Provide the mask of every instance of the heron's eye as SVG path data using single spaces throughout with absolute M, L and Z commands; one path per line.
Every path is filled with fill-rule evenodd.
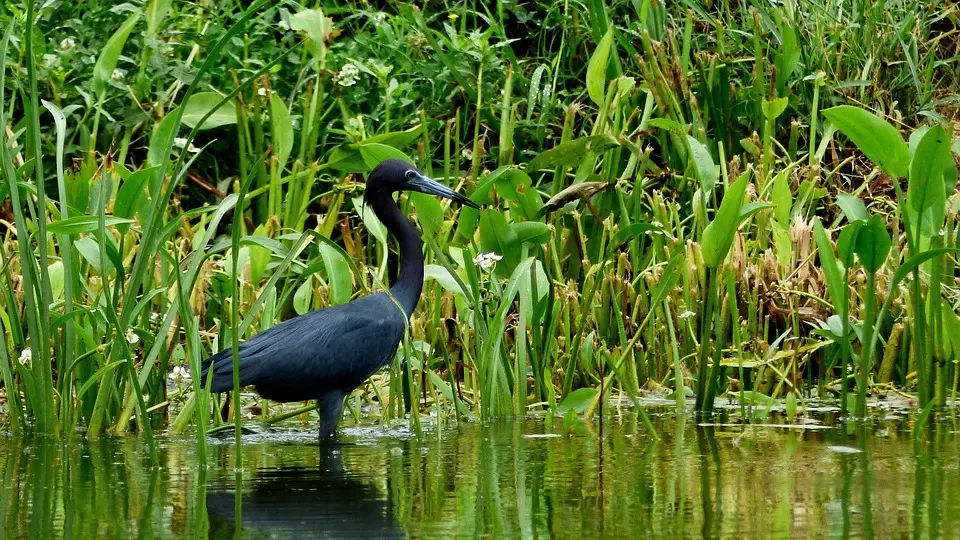
M 405 176 L 408 181 L 411 181 L 415 179 L 417 175 L 416 175 L 415 171 L 411 170 L 407 170 L 409 171 L 406 171 Z

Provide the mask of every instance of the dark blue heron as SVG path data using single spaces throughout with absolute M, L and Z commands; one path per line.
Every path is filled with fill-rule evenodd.
M 396 191 L 415 191 L 447 198 L 475 208 L 480 207 L 464 195 L 432 180 L 416 167 L 402 160 L 390 159 L 381 163 L 368 177 L 364 199 L 399 244 L 400 266 L 397 280 L 389 290 L 357 299 L 345 304 L 315 311 L 287 320 L 239 344 L 239 378 L 241 387 L 253 385 L 262 397 L 280 402 L 291 402 L 316 399 L 319 407 L 321 437 L 333 436 L 341 414 L 344 397 L 392 359 L 403 336 L 406 324 L 418 304 L 423 284 L 424 264 L 421 239 L 416 228 L 401 212 L 393 198 Z M 233 389 L 231 348 L 206 359 L 202 370 L 203 382 L 207 381 L 208 372 L 212 372 L 211 392 L 224 392 Z

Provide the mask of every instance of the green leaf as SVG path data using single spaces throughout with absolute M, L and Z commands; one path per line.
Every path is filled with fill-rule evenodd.
M 702 143 L 690 135 L 686 135 L 691 153 L 691 158 L 700 181 L 703 193 L 712 193 L 713 190 L 719 177 L 719 171 L 712 158 L 707 147 Z
M 769 101 L 763 100 L 761 106 L 762 111 L 766 119 L 770 120 L 774 120 L 780 116 L 785 110 L 788 104 L 788 98 L 782 97 Z
M 417 125 L 407 130 L 401 131 L 384 133 L 366 138 L 362 142 L 352 144 L 352 146 L 359 146 L 365 144 L 377 143 L 393 147 L 397 149 L 402 149 L 413 143 L 421 137 L 423 132 L 423 125 Z
M 120 187 L 117 194 L 114 206 L 114 215 L 120 218 L 133 218 L 141 202 L 145 200 L 147 196 L 144 190 L 144 186 L 153 179 L 155 178 L 159 171 L 159 165 L 136 171 L 121 183 Z M 128 227 L 122 226 L 117 229 L 125 233 Z
M 558 145 L 551 149 L 541 153 L 526 164 L 525 170 L 530 172 L 547 169 L 553 169 L 560 166 L 566 167 L 579 163 L 589 151 L 599 154 L 608 149 L 619 145 L 618 141 L 610 135 L 605 134 L 578 138 Z
M 98 215 L 81 215 L 53 222 L 48 225 L 47 231 L 53 234 L 72 234 L 89 233 L 99 229 Z M 121 224 L 130 224 L 134 220 L 110 216 L 105 216 L 105 224 L 107 227 L 114 226 Z
M 823 114 L 829 120 L 861 150 L 873 163 L 892 176 L 899 178 L 907 175 L 910 158 L 908 147 L 898 131 L 883 119 L 867 111 L 856 107 L 843 105 L 824 110 Z
M 786 231 L 789 227 L 790 218 L 793 201 L 792 194 L 788 182 L 788 170 L 784 169 L 774 178 L 771 196 L 772 200 L 775 205 L 774 215 L 780 226 Z
M 48 266 L 48 273 L 52 296 L 53 301 L 60 301 L 63 297 L 65 284 L 64 267 L 62 261 L 56 261 Z
M 885 224 L 881 216 L 874 216 L 862 226 L 857 234 L 855 251 L 862 265 L 868 273 L 875 274 L 883 265 L 891 248 L 891 240 Z
M 331 305 L 337 305 L 349 302 L 353 292 L 353 283 L 352 274 L 349 266 L 339 251 L 324 243 L 319 246 L 319 250 L 326 266 L 328 281 L 330 288 L 330 293 Z
M 94 239 L 89 237 L 79 239 L 74 242 L 74 246 L 80 254 L 82 258 L 86 260 L 97 274 L 103 276 L 103 265 L 100 258 L 100 251 L 98 243 Z M 82 217 L 91 217 L 89 216 L 79 216 Z
M 503 166 L 489 175 L 493 177 L 498 192 L 501 196 L 516 204 L 511 204 L 511 211 L 514 211 L 526 220 L 539 220 L 538 212 L 543 204 L 538 191 L 532 185 L 532 180 L 526 173 L 511 166 Z
M 840 263 L 844 269 L 848 269 L 852 266 L 855 254 L 856 240 L 860 229 L 867 220 L 857 221 L 848 224 L 841 229 L 837 244 L 837 249 Z
M 926 132 L 918 143 L 910 164 L 910 173 L 907 194 L 907 217 L 910 221 L 914 233 L 918 232 L 923 236 L 932 236 L 938 234 L 943 225 L 946 213 L 946 197 L 944 175 L 948 160 L 952 160 L 950 154 L 950 138 L 942 127 L 934 126 Z
M 550 241 L 552 231 L 550 226 L 544 223 L 531 221 L 525 222 L 515 222 L 510 225 L 517 237 L 519 242 L 537 245 L 543 245 Z
M 333 27 L 333 23 L 331 19 L 324 16 L 320 9 L 306 9 L 290 17 L 290 26 L 292 30 L 306 33 L 307 37 L 307 47 L 310 52 L 316 56 L 323 56 L 325 53 L 325 43 Z
M 352 201 L 356 210 L 362 221 L 370 233 L 382 244 L 387 243 L 386 229 L 376 216 L 369 204 L 364 204 L 362 197 L 354 197 Z
M 497 264 L 496 271 L 503 278 L 513 272 L 520 260 L 520 242 L 517 235 L 507 222 L 502 213 L 495 209 L 487 209 L 480 214 L 479 233 L 482 252 L 493 252 L 499 254 L 503 257 L 502 264 Z
M 602 106 L 604 99 L 607 69 L 613 40 L 614 27 L 611 25 L 607 32 L 600 41 L 589 61 L 587 70 L 586 83 L 588 94 L 592 101 L 598 106 Z
M 172 6 L 172 0 L 150 0 L 146 7 L 145 11 L 147 20 L 147 32 L 155 35 L 163 20 L 169 12 Z
M 424 267 L 424 279 L 434 279 L 446 290 L 455 294 L 466 296 L 463 290 L 456 280 L 444 266 L 431 264 Z
M 816 242 L 820 262 L 820 266 L 823 271 L 827 287 L 831 301 L 837 307 L 847 290 L 847 286 L 844 279 L 831 243 L 819 219 L 816 219 L 814 223 L 814 237 Z
M 598 394 L 599 390 L 594 388 L 580 388 L 567 395 L 557 407 L 556 414 L 565 414 L 569 411 L 573 411 L 582 415 Z
M 755 214 L 765 209 L 774 208 L 774 204 L 767 201 L 753 201 L 753 202 L 743 205 L 740 210 L 740 214 L 738 224 L 738 226 L 743 223 Z
M 610 245 L 611 248 L 615 248 L 620 246 L 638 236 L 649 232 L 658 231 L 662 231 L 661 227 L 656 226 L 652 224 L 643 222 L 636 222 L 619 229 Z
M 191 128 L 195 128 L 209 111 L 215 111 L 203 123 L 200 129 L 205 130 L 235 124 L 237 120 L 236 105 L 231 101 L 222 102 L 223 96 L 216 92 L 202 92 L 191 96 L 184 107 L 181 122 Z
M 840 208 L 849 222 L 866 221 L 870 218 L 862 201 L 856 196 L 851 194 L 844 193 L 837 195 L 837 203 Z
M 444 218 L 443 208 L 439 199 L 434 196 L 417 192 L 410 192 L 408 196 L 413 204 L 416 211 L 417 220 L 421 227 L 424 235 L 436 236 L 443 226 Z
M 151 137 L 148 152 L 148 162 L 150 166 L 159 166 L 170 158 L 165 153 L 170 146 L 170 142 L 176 135 L 175 127 L 177 127 L 176 118 L 176 109 L 168 113 L 156 127 Z
M 117 65 L 123 48 L 130 34 L 134 28 L 140 17 L 140 12 L 138 11 L 130 15 L 114 34 L 109 38 L 103 49 L 102 49 L 94 67 L 93 80 L 94 89 L 99 95 L 105 91 L 107 82 L 112 76 Z
M 414 162 L 405 153 L 393 147 L 378 143 L 361 143 L 359 149 L 360 153 L 364 162 L 369 169 L 367 170 L 372 170 L 377 167 L 380 163 L 388 159 L 400 159 L 410 163 Z
M 292 120 L 286 106 L 275 91 L 271 94 L 270 107 L 271 132 L 274 146 L 274 153 L 281 168 L 285 165 L 289 157 L 293 147 L 294 134 Z
M 736 231 L 740 223 L 740 215 L 742 203 L 749 179 L 749 171 L 745 171 L 725 192 L 719 208 L 714 218 L 704 231 L 702 238 L 702 252 L 705 264 L 710 268 L 717 268 L 726 257 L 733 242 Z
M 313 293 L 312 288 L 313 276 L 308 276 L 304 283 L 299 286 L 296 291 L 293 298 L 293 306 L 298 315 L 303 315 L 310 311 Z

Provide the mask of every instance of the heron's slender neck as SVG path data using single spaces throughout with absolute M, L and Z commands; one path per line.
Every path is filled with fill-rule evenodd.
M 400 304 L 408 318 L 412 315 L 419 301 L 422 289 L 424 274 L 424 263 L 422 249 L 423 244 L 416 227 L 402 214 L 388 190 L 377 190 L 372 192 L 368 191 L 367 200 L 377 216 L 389 232 L 395 236 L 399 244 L 400 260 L 400 268 L 397 280 L 390 288 L 390 292 Z

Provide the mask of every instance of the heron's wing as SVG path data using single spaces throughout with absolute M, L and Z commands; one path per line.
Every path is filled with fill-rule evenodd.
M 335 388 L 352 389 L 392 358 L 404 330 L 404 316 L 390 298 L 382 293 L 362 298 L 350 303 L 309 313 L 288 320 L 245 341 L 239 348 L 240 386 L 255 385 L 265 397 L 290 401 L 316 397 L 317 393 Z M 212 392 L 221 392 L 232 388 L 232 354 L 229 348 L 208 359 L 203 376 L 210 368 L 213 372 Z

